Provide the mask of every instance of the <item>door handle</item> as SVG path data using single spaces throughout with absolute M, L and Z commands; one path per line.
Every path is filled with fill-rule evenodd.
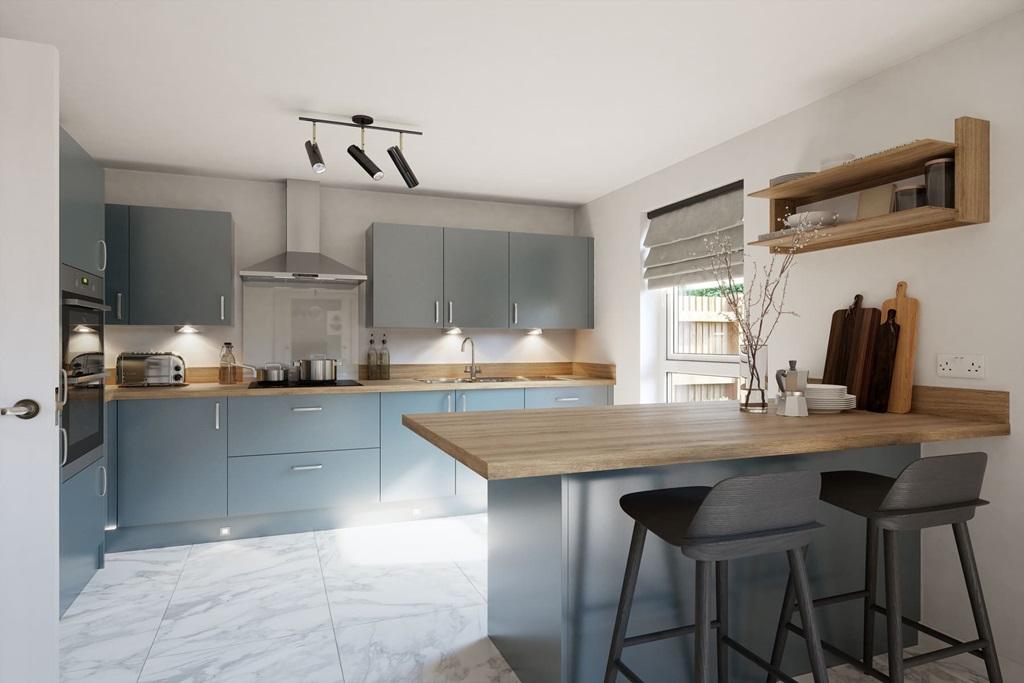
M 220 430 L 221 427 L 220 422 L 220 401 L 215 402 L 214 421 L 214 426 L 215 430 Z
M 322 406 L 301 406 L 299 407 L 292 407 L 291 410 L 293 412 L 322 412 Z
M 447 408 L 447 412 L 450 413 L 454 412 L 453 400 L 454 394 L 450 391 L 447 396 L 447 402 L 448 406 Z
M 0 407 L 0 416 L 5 416 L 9 415 L 23 419 L 31 419 L 38 415 L 40 411 L 40 407 L 38 403 L 31 399 L 23 399 L 16 402 L 13 406 L 7 407 Z
M 323 464 L 313 464 L 311 465 L 304 465 L 292 466 L 290 470 L 298 472 L 303 471 L 308 471 L 319 470 L 323 469 Z
M 513 325 L 517 325 L 518 323 L 518 303 L 514 302 L 513 305 Z
M 580 400 L 579 397 L 558 397 L 554 400 L 557 402 L 576 402 Z
M 461 397 L 461 411 L 463 412 L 467 412 L 467 394 L 462 392 Z
M 101 247 L 102 259 L 102 265 L 98 265 L 99 272 L 105 272 L 108 262 L 108 250 L 106 241 L 103 239 L 97 241 Z
M 68 436 L 67 429 L 63 427 L 58 427 L 61 437 L 61 455 L 60 466 L 62 467 L 66 465 L 68 461 Z
M 440 324 L 440 301 L 435 299 L 434 316 L 434 320 L 435 324 Z
M 225 320 L 225 296 L 221 295 L 220 298 L 220 320 Z
M 449 324 L 453 323 L 453 301 L 449 299 L 448 304 L 448 322 Z
M 100 466 L 99 471 L 101 475 L 101 483 L 102 485 L 99 494 L 100 497 L 106 497 L 108 490 L 108 472 L 106 466 Z
M 58 388 L 58 410 L 62 409 L 67 405 L 68 397 L 68 374 L 66 369 L 61 368 L 60 373 L 60 382 Z
M 116 320 L 123 320 L 123 292 L 116 292 Z

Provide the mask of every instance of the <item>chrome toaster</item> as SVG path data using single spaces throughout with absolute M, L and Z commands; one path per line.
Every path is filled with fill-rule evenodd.
M 169 386 L 185 384 L 185 362 L 181 356 L 168 352 L 123 352 L 117 357 L 116 368 L 117 383 L 121 386 L 141 387 L 146 386 Z

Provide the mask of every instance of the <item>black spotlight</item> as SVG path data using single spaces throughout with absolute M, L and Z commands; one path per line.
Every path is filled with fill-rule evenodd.
M 391 146 L 387 151 L 406 185 L 410 188 L 415 188 L 419 183 L 418 179 L 405 158 L 400 146 Z
M 349 146 L 347 151 L 352 157 L 374 180 L 378 180 L 382 179 L 384 174 L 381 170 L 365 153 L 359 146 L 353 144 Z
M 305 146 L 311 167 L 317 174 L 321 174 L 325 172 L 326 168 L 323 158 L 317 143 L 309 140 L 306 140 Z

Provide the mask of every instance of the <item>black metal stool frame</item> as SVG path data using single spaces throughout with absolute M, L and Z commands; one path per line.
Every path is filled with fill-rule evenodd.
M 967 653 L 984 660 L 990 683 L 1004 683 L 1002 677 L 967 522 L 973 518 L 977 507 L 989 504 L 978 497 L 987 457 L 984 453 L 969 453 L 923 459 L 909 465 L 897 479 L 888 481 L 884 497 L 872 491 L 868 502 L 854 501 L 850 494 L 837 495 L 834 504 L 866 517 L 865 589 L 812 600 L 817 607 L 863 599 L 863 638 L 861 659 L 826 641 L 822 641 L 823 649 L 858 668 L 864 673 L 886 683 L 903 683 L 906 669 Z M 976 640 L 962 641 L 918 621 L 903 616 L 900 583 L 898 532 L 947 525 L 952 527 L 978 635 Z M 805 638 L 805 630 L 791 623 L 798 589 L 790 581 L 787 587 L 773 649 L 772 663 L 775 668 L 781 663 L 788 631 Z M 946 647 L 907 658 L 903 657 L 903 626 L 907 626 L 945 643 Z M 886 616 L 889 675 L 875 669 L 874 662 L 875 613 Z M 886 606 L 877 604 L 879 531 L 883 538 Z M 863 473 L 834 473 L 837 486 L 842 486 L 844 476 Z M 779 678 L 769 672 L 766 683 L 773 683 Z M 876 510 L 869 512 L 870 502 L 879 503 Z M 827 494 L 823 498 L 832 503 Z
M 790 567 L 790 581 L 808 633 L 807 646 L 815 683 L 828 682 L 824 657 L 818 638 L 804 554 L 813 532 L 822 527 L 813 518 L 820 485 L 819 474 L 812 471 L 738 477 L 723 481 L 714 488 L 698 487 L 643 492 L 622 497 L 622 506 L 635 520 L 604 678 L 605 683 L 615 683 L 620 673 L 632 683 L 643 683 L 642 679 L 620 659 L 625 647 L 694 634 L 694 682 L 709 683 L 711 630 L 716 630 L 718 683 L 729 682 L 729 648 L 787 683 L 797 682 L 771 662 L 762 658 L 729 635 L 728 598 L 728 564 L 730 560 L 785 551 Z M 656 526 L 651 530 L 695 561 L 695 623 L 640 635 L 626 635 L 648 528 L 640 519 L 648 517 Z M 629 498 L 658 497 L 666 498 L 677 492 L 684 505 L 673 506 L 671 501 L 656 502 L 645 510 L 630 510 Z M 715 598 L 717 619 L 711 620 L 711 570 L 715 571 Z M 774 495 L 779 504 L 767 507 L 756 503 Z

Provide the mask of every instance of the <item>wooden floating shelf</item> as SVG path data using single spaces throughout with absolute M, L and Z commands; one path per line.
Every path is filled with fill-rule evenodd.
M 770 230 L 778 231 L 784 217 L 797 211 L 800 206 L 892 183 L 924 173 L 924 163 L 933 159 L 954 156 L 955 208 L 923 207 L 821 228 L 811 242 L 802 247 L 799 251 L 814 251 L 986 222 L 989 218 L 989 121 L 962 116 L 955 120 L 955 142 L 922 139 L 807 176 L 754 192 L 749 196 L 770 199 Z M 761 238 L 749 245 L 770 247 L 774 252 L 787 251 L 793 246 L 793 234 Z
M 798 251 L 802 252 L 820 250 L 956 227 L 967 224 L 957 219 L 957 211 L 951 208 L 929 207 L 920 207 L 886 215 L 833 226 L 828 226 L 817 229 L 813 238 Z M 774 252 L 786 252 L 792 247 L 793 235 L 787 234 L 750 242 L 749 245 L 771 247 Z

